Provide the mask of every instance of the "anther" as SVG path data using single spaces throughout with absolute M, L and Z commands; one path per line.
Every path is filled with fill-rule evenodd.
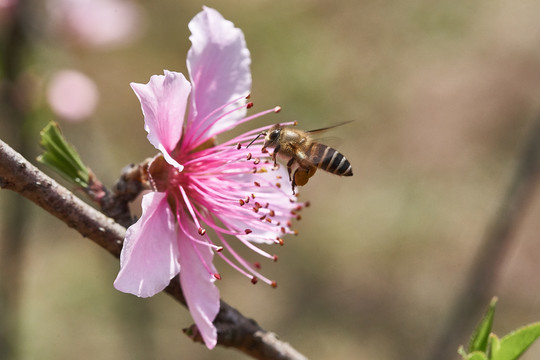
M 278 256 L 277 255 L 273 255 L 273 261 L 276 262 L 277 262 L 278 258 Z
M 245 205 L 245 201 L 241 199 L 239 201 L 240 206 L 241 206 Z
M 206 234 L 206 230 L 204 228 L 200 227 L 199 227 L 198 231 L 199 235 L 203 236 L 204 235 Z
M 263 219 L 264 221 L 267 215 L 264 215 L 260 217 L 259 220 L 263 221 Z
M 284 244 L 284 240 L 282 238 L 278 237 L 276 239 L 278 244 L 281 246 L 285 245 Z
M 276 288 L 277 286 L 277 282 L 276 281 L 272 281 L 271 286 L 273 287 L 271 288 Z
M 260 183 L 255 181 L 254 184 L 255 186 L 260 187 Z
M 252 192 L 251 196 L 254 200 L 255 198 L 255 194 L 253 193 Z
M 236 147 L 239 151 L 241 149 L 241 145 L 239 142 Z
M 286 233 L 286 229 L 283 227 L 281 227 L 281 231 L 284 235 Z
M 253 107 L 254 105 L 254 103 L 252 102 L 250 102 L 246 104 L 247 109 L 249 109 Z
M 254 164 L 257 165 L 260 163 L 260 158 L 256 158 L 254 161 Z
M 291 226 L 292 228 L 292 222 L 291 221 L 287 221 L 286 225 L 290 228 Z
M 256 213 L 258 213 L 259 209 L 258 207 L 253 207 L 252 210 Z
M 299 232 L 298 230 L 293 230 L 294 235 L 296 236 L 300 233 Z
M 278 182 L 277 184 L 276 182 L 276 187 L 281 188 L 281 184 Z
M 255 285 L 256 283 L 257 285 L 258 279 L 258 278 L 254 276 L 251 278 L 251 283 Z
M 301 219 L 301 215 L 297 215 L 296 220 L 300 221 Z
M 269 203 L 267 202 L 264 207 L 267 208 L 269 207 Z
M 268 150 L 266 148 L 262 148 L 261 151 L 263 153 L 268 153 Z
M 270 218 L 266 218 L 265 221 L 269 223 L 272 223 L 272 220 Z
M 249 94 L 244 98 L 246 99 L 250 99 L 251 98 L 251 94 Z
M 252 231 L 251 229 L 245 229 L 245 234 L 249 234 L 253 232 Z
M 276 113 L 279 113 L 281 111 L 281 107 L 280 106 L 276 106 L 274 109 L 275 114 Z
M 260 268 L 261 270 L 261 264 L 258 262 L 254 262 L 253 265 L 255 268 L 259 270 Z
M 218 252 L 218 253 L 223 251 L 224 248 L 221 246 L 220 246 L 216 248 L 216 252 Z
M 275 211 L 274 210 L 270 210 L 269 212 L 269 216 L 274 217 L 275 215 Z
M 214 275 L 213 273 L 214 278 L 218 280 L 221 280 L 221 275 L 219 273 L 215 273 Z
M 252 158 L 252 154 L 250 153 L 248 153 L 246 159 L 249 160 Z
M 307 200 L 304 204 L 305 207 L 309 207 L 310 206 L 310 202 L 308 201 Z

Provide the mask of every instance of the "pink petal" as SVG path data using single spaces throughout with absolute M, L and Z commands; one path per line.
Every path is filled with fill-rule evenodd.
M 181 170 L 184 168 L 171 155 L 182 135 L 182 130 L 188 96 L 189 96 L 191 89 L 190 83 L 186 80 L 183 74 L 164 70 L 165 75 L 153 75 L 147 84 L 143 84 L 131 83 L 131 86 L 139 99 L 144 116 L 145 125 L 145 129 L 148 133 L 148 139 L 152 145 L 162 152 L 167 162 Z
M 214 348 L 217 342 L 217 331 L 212 322 L 215 318 L 219 310 L 220 302 L 219 290 L 214 284 L 215 278 L 204 265 L 201 259 L 209 266 L 211 271 L 215 273 L 216 271 L 212 264 L 213 254 L 212 250 L 207 246 L 202 245 L 190 240 L 187 235 L 180 233 L 178 242 L 179 244 L 179 260 L 182 267 L 180 274 L 180 279 L 183 292 L 189 309 L 194 321 L 197 326 L 206 345 L 210 349 Z M 182 219 L 183 228 L 191 232 L 191 236 L 201 238 L 192 222 Z
M 243 33 L 240 29 L 234 27 L 233 23 L 223 18 L 220 13 L 213 9 L 203 6 L 203 11 L 196 15 L 188 25 L 192 33 L 190 37 L 192 44 L 187 57 L 187 64 L 193 87 L 188 127 L 186 131 L 187 142 L 202 136 L 197 143 L 201 142 L 223 131 L 245 116 L 246 108 L 228 115 L 212 125 L 217 119 L 235 106 L 230 106 L 209 116 L 211 112 L 237 98 L 248 96 L 251 87 L 250 54 L 247 48 Z M 246 103 L 244 99 L 236 103 L 236 106 Z M 206 129 L 211 125 L 210 130 Z
M 167 201 L 167 194 L 158 192 L 151 192 L 143 196 L 142 206 L 143 212 L 141 218 L 127 230 L 126 237 L 120 259 L 121 269 L 114 283 L 116 289 L 127 293 L 131 293 L 140 297 L 150 297 L 163 290 L 180 270 L 180 265 L 177 260 L 178 252 L 176 226 L 172 212 Z

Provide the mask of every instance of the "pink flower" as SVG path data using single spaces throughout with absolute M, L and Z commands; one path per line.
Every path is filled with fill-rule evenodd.
M 191 314 L 208 348 L 213 348 L 217 340 L 217 332 L 212 322 L 219 311 L 219 292 L 214 283 L 220 276 L 213 264 L 213 255 L 217 254 L 254 283 L 259 279 L 275 287 L 275 283 L 258 273 L 258 263 L 251 264 L 234 250 L 232 241 L 239 241 L 262 256 L 275 261 L 277 258 L 254 245 L 282 243 L 281 235 L 292 232 L 290 220 L 300 206 L 278 182 L 287 180 L 286 170 L 274 168 L 266 153 L 261 152 L 260 144 L 247 149 L 239 144 L 250 142 L 262 129 L 256 129 L 218 145 L 214 137 L 239 124 L 278 110 L 272 109 L 246 117 L 247 109 L 253 104 L 245 102 L 251 86 L 250 57 L 242 31 L 226 20 L 215 10 L 205 7 L 190 23 L 192 46 L 188 53 L 187 64 L 192 84 L 180 73 L 165 71 L 163 75 L 154 75 L 147 84 L 131 84 L 141 103 L 148 139 L 162 153 L 152 160 L 148 168 L 149 181 L 154 191 L 143 196 L 143 212 L 141 218 L 128 229 L 121 256 L 121 268 L 115 283 L 116 289 L 143 297 L 152 296 L 165 288 L 173 277 L 179 273 L 182 288 Z
M 88 77 L 79 71 L 73 70 L 62 70 L 53 74 L 47 88 L 47 99 L 51 108 L 57 115 L 65 120 L 72 122 L 77 122 L 85 120 L 92 115 L 97 105 L 99 98 L 99 94 L 96 84 Z

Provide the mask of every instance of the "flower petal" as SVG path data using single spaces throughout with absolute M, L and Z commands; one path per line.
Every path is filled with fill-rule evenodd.
M 217 342 L 217 331 L 213 322 L 219 310 L 220 297 L 218 288 L 214 284 L 215 279 L 213 275 L 209 273 L 209 270 L 216 272 L 212 263 L 213 253 L 209 247 L 192 241 L 188 235 L 180 233 L 178 242 L 179 246 L 179 258 L 182 268 L 180 275 L 181 286 L 189 309 L 194 321 L 197 326 L 206 345 L 210 349 L 214 348 Z M 185 217 L 182 220 L 182 226 L 186 231 L 190 231 L 190 237 L 200 237 L 194 224 Z
M 192 44 L 187 57 L 187 65 L 193 88 L 188 126 L 186 130 L 186 142 L 199 144 L 232 126 L 238 120 L 245 116 L 246 109 L 241 109 L 223 117 L 225 113 L 234 107 L 228 107 L 211 114 L 217 109 L 238 98 L 243 98 L 235 103 L 237 107 L 245 103 L 244 97 L 248 95 L 251 87 L 250 58 L 250 53 L 247 48 L 243 33 L 239 28 L 235 28 L 233 23 L 224 19 L 220 13 L 211 8 L 203 7 L 203 11 L 196 15 L 188 25 L 192 33 L 190 37 Z
M 167 162 L 183 171 L 183 166 L 173 159 L 172 152 L 175 148 L 182 135 L 183 122 L 188 98 L 191 90 L 191 86 L 182 73 L 172 72 L 165 70 L 163 75 L 153 75 L 147 84 L 131 83 L 131 86 L 139 99 L 144 116 L 145 125 L 145 129 L 148 133 L 148 139 L 152 145 L 162 152 Z
M 167 194 L 158 192 L 144 194 L 142 204 L 143 212 L 141 218 L 127 230 L 126 237 L 120 258 L 121 269 L 114 283 L 116 289 L 127 293 L 131 293 L 140 297 L 150 297 L 163 290 L 180 270 L 180 265 L 177 259 L 178 253 L 178 246 L 176 240 L 177 235 L 176 226 L 172 212 L 167 201 Z

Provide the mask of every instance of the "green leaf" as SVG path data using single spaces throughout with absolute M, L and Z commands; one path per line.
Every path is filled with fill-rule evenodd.
M 45 152 L 36 159 L 51 168 L 57 172 L 67 180 L 86 189 L 89 185 L 90 177 L 89 169 L 85 166 L 77 152 L 72 145 L 69 144 L 63 136 L 57 123 L 52 121 L 41 131 L 41 138 L 40 145 L 44 148 Z
M 518 329 L 508 334 L 500 339 L 500 343 L 497 349 L 493 349 L 492 353 L 491 360 L 514 360 L 519 358 L 534 342 L 540 335 L 540 322 L 537 322 Z
M 463 346 L 460 346 L 458 350 L 459 356 L 460 354 L 463 360 L 488 360 L 488 359 L 485 353 L 478 351 L 468 354 L 466 352 Z
M 488 308 L 479 324 L 477 326 L 470 340 L 468 348 L 468 352 L 472 353 L 476 351 L 486 352 L 488 347 L 488 339 L 491 332 L 495 310 L 495 308 L 497 301 L 497 297 L 493 297 L 490 303 Z

